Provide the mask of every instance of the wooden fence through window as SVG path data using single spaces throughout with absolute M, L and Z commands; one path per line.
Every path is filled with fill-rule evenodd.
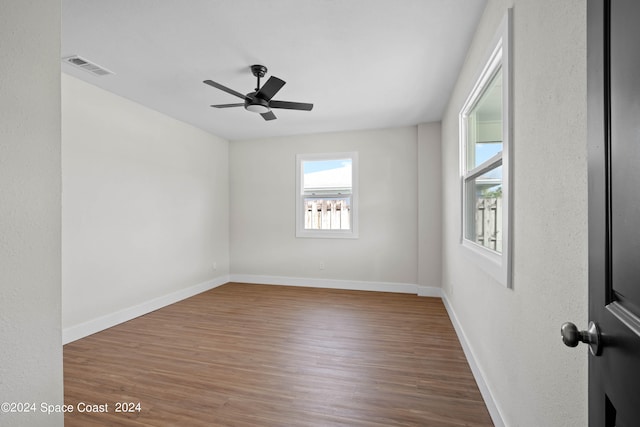
M 503 199 L 501 198 L 481 198 L 477 200 L 476 209 L 476 242 L 481 245 L 496 251 L 502 254 L 502 216 L 503 208 L 502 203 Z
M 350 230 L 350 208 L 348 200 L 340 199 L 316 199 L 305 201 L 305 229 L 340 230 Z

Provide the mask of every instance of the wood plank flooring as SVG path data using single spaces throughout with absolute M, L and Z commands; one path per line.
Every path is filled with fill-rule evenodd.
M 282 427 L 305 426 L 492 426 L 490 418 L 441 300 L 402 294 L 230 283 L 64 346 L 65 403 L 73 407 L 75 412 L 65 414 L 65 426 L 273 426 Z M 108 406 L 108 412 L 81 412 L 82 403 Z M 133 412 L 115 412 L 117 402 L 140 404 Z

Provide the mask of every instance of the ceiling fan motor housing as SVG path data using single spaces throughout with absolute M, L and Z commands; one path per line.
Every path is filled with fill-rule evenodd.
M 249 93 L 245 99 L 245 103 L 244 108 L 249 111 L 257 113 L 265 113 L 270 111 L 269 103 L 265 100 L 255 96 L 257 94 L 254 92 Z

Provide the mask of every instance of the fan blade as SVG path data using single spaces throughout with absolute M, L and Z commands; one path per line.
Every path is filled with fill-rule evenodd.
M 245 100 L 246 96 L 245 95 L 240 93 L 236 91 L 211 80 L 206 80 L 202 83 L 204 83 L 211 86 L 226 92 L 230 94 L 238 97 Z
M 220 108 L 240 107 L 242 107 L 246 104 L 242 103 L 236 103 L 234 104 L 227 104 L 211 105 L 211 107 Z
M 261 115 L 266 121 L 273 120 L 277 118 L 273 112 L 271 111 L 265 113 L 261 113 Z
M 311 111 L 313 107 L 313 104 L 307 103 L 292 102 L 286 101 L 273 100 L 269 102 L 269 107 L 272 108 L 288 109 L 297 110 Z
M 277 77 L 271 76 L 263 86 L 257 91 L 255 96 L 268 101 L 284 86 L 285 82 Z

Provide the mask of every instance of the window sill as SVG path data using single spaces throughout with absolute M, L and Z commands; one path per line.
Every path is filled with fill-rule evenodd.
M 501 254 L 481 246 L 468 240 L 464 239 L 461 244 L 465 253 L 472 261 L 476 265 L 484 271 L 504 287 L 512 288 L 510 277 L 510 267 L 507 262 L 505 254 Z
M 350 239 L 356 239 L 359 237 L 357 232 L 350 230 L 297 230 L 296 234 L 296 238 L 327 238 Z

